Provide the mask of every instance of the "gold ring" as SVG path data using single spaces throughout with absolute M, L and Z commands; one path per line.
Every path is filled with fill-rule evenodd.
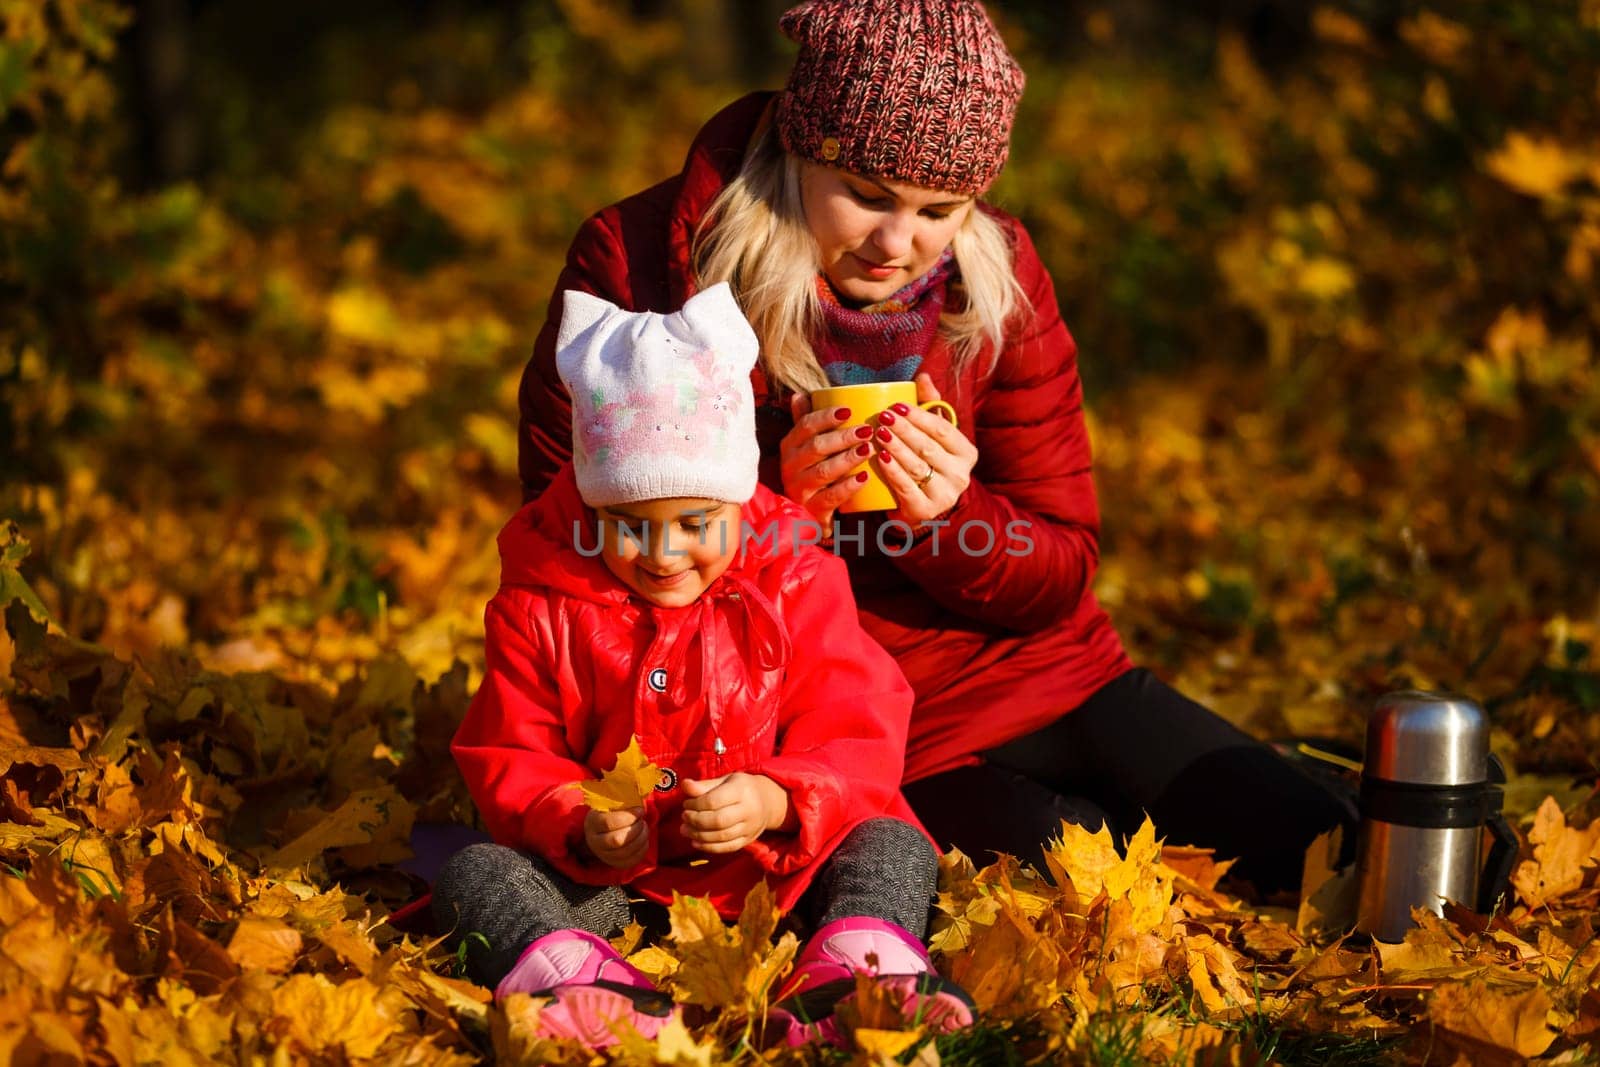
M 916 480 L 919 490 L 926 492 L 927 487 L 935 473 L 934 467 L 930 464 L 927 471 L 923 476 Z

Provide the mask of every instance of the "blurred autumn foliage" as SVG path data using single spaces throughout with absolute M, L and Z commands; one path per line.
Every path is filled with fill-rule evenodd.
M 288 134 L 219 107 L 211 165 L 193 180 L 137 185 L 126 179 L 131 122 L 120 64 L 133 13 L 114 0 L 0 0 L 0 779 L 0 1057 L 20 1062 L 471 1062 L 486 1056 L 583 1063 L 575 1052 L 532 1045 L 524 1000 L 490 1007 L 437 944 L 405 938 L 382 919 L 421 887 L 399 869 L 413 823 L 472 820 L 445 747 L 481 670 L 481 608 L 497 581 L 494 533 L 516 505 L 514 389 L 569 238 L 586 213 L 674 172 L 698 123 L 750 84 L 709 0 L 552 0 L 505 19 L 470 13 L 428 24 L 401 54 L 431 56 L 458 91 L 428 92 L 366 42 L 329 45 L 328 67 L 366 72 L 382 91 L 321 99 Z M 1489 707 L 1525 844 L 1512 895 L 1493 920 L 1457 911 L 1380 950 L 1340 939 L 1337 878 L 1313 877 L 1298 913 L 1237 900 L 1217 858 L 1145 832 L 1123 847 L 1069 828 L 1053 854 L 1053 885 L 1014 865 L 946 857 L 936 958 L 978 997 L 986 1028 L 936 1046 L 864 996 L 855 1061 L 974 1062 L 1592 1062 L 1600 1024 L 1600 832 L 1594 796 L 1600 738 L 1600 1 L 1321 5 L 1281 56 L 1236 26 L 1151 3 L 1059 4 L 991 3 L 1030 76 L 1010 163 L 993 196 L 1028 222 L 1054 274 L 1090 387 L 1105 530 L 1099 589 L 1138 658 L 1258 734 L 1312 734 L 1357 743 L 1374 697 L 1403 685 L 1458 689 Z M 621 1063 L 752 1061 L 747 1024 L 791 951 L 759 898 L 733 928 L 682 901 L 663 945 L 625 945 L 694 1007 L 687 1028 L 618 1052 Z

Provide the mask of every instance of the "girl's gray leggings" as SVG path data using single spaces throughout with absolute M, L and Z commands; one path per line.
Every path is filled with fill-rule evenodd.
M 509 972 L 529 943 L 558 929 L 577 928 L 608 938 L 630 922 L 629 902 L 623 887 L 582 885 L 572 881 L 532 854 L 485 842 L 462 849 L 446 863 L 434 885 L 432 905 L 438 928 L 450 931 L 452 946 L 465 941 L 467 969 L 473 980 L 492 989 Z M 866 916 L 893 922 L 920 939 L 925 937 L 930 906 L 937 890 L 938 862 L 933 848 L 919 830 L 903 820 L 883 816 L 862 823 L 849 833 L 822 867 L 796 908 L 814 927 L 845 917 Z

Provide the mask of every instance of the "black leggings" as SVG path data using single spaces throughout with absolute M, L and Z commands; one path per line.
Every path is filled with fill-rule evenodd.
M 1234 872 L 1265 894 L 1299 887 L 1304 851 L 1315 836 L 1342 823 L 1346 853 L 1353 849 L 1356 814 L 1353 802 L 1204 707 L 1182 695 L 1144 669 L 1133 669 L 1107 684 L 1081 706 L 1039 730 L 981 754 L 983 762 L 906 784 L 903 793 L 939 844 L 953 844 L 982 864 L 991 852 L 1007 852 L 1043 869 L 1043 842 L 1059 834 L 1062 819 L 1095 829 L 1105 822 L 1120 839 L 1135 832 L 1147 812 L 1166 842 L 1215 848 L 1219 858 L 1238 857 Z

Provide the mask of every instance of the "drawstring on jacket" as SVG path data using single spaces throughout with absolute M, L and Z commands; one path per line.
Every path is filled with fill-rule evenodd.
M 790 642 L 771 602 L 756 585 L 743 577 L 726 575 L 687 609 L 691 613 L 668 658 L 669 686 L 667 695 L 677 708 L 688 708 L 704 692 L 716 742 L 722 746 L 723 703 L 730 686 L 717 683 L 713 676 L 718 660 L 720 621 L 724 622 L 736 649 L 749 650 L 738 658 L 744 669 L 744 687 L 754 691 L 759 675 L 786 667 L 791 657 Z M 688 670 L 698 646 L 699 671 Z

